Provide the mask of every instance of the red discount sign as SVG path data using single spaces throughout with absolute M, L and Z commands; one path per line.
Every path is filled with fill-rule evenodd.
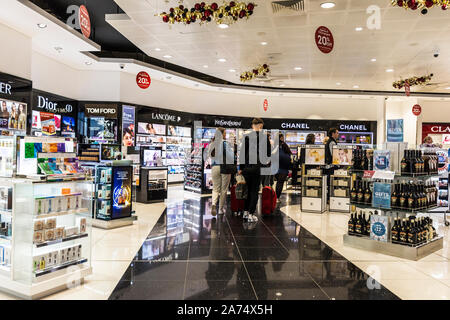
M 267 111 L 268 109 L 268 100 L 266 99 L 264 99 L 263 106 L 264 111 Z
M 334 39 L 332 33 L 328 28 L 324 26 L 321 26 L 316 30 L 315 35 L 315 41 L 318 48 L 321 52 L 327 54 L 331 52 L 333 50 L 334 46 Z
M 420 105 L 417 104 L 413 106 L 412 111 L 415 116 L 419 116 L 420 115 L 422 110 Z
M 91 26 L 89 14 L 87 8 L 83 5 L 81 5 L 79 9 L 79 22 L 82 33 L 85 37 L 89 38 L 91 33 Z
M 406 82 L 405 85 L 405 90 L 406 96 L 408 96 L 409 98 L 410 94 L 410 86 L 408 82 Z
M 136 77 L 136 82 L 138 86 L 142 89 L 146 89 L 150 86 L 151 82 L 151 79 L 148 73 L 144 71 L 140 72 L 139 72 Z

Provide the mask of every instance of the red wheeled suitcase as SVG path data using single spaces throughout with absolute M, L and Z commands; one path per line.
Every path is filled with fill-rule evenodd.
M 236 213 L 237 212 L 243 212 L 244 210 L 245 200 L 240 200 L 236 199 L 236 185 L 235 185 L 231 187 L 231 211 Z
M 273 214 L 276 207 L 277 197 L 275 191 L 269 186 L 265 186 L 262 191 L 261 202 L 261 213 L 264 217 L 264 215 L 269 215 Z

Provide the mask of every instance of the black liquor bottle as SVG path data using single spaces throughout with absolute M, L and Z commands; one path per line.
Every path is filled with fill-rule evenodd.
M 398 242 L 399 240 L 399 220 L 396 218 L 395 217 L 393 225 L 391 229 L 391 238 L 392 242 Z
M 355 180 L 353 183 L 353 186 L 350 193 L 351 200 L 352 202 L 356 202 L 357 200 L 357 190 L 356 185 L 358 181 L 359 180 Z
M 351 234 L 355 232 L 354 215 L 353 213 L 352 213 L 348 222 L 348 233 Z M 356 213 L 355 214 L 356 216 Z
M 363 181 L 360 181 L 359 184 L 359 186 L 357 194 L 357 202 L 359 203 L 363 203 L 364 197 L 364 190 Z
M 391 207 L 395 208 L 398 207 L 398 189 L 399 185 L 397 184 L 395 184 L 394 187 L 394 189 L 391 195 Z
M 407 203 L 406 185 L 403 183 L 402 183 L 400 188 L 399 203 L 399 207 L 404 209 L 407 208 L 408 201 Z
M 364 203 L 368 205 L 370 205 L 372 202 L 372 193 L 369 186 L 369 182 L 367 182 L 366 185 L 366 187 L 364 191 Z
M 360 234 L 361 234 L 362 228 L 362 214 L 360 213 L 357 218 L 355 226 L 355 233 Z
M 401 171 L 402 175 L 405 174 L 409 172 L 408 161 L 407 155 L 408 155 L 407 151 L 409 150 L 404 150 L 404 155 L 401 161 Z
M 406 244 L 407 242 L 407 226 L 406 219 L 403 219 L 401 223 L 399 235 L 399 242 L 403 244 Z

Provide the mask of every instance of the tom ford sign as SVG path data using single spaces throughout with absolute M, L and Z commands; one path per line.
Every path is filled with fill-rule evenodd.
M 86 116 L 91 117 L 98 117 L 113 118 L 117 118 L 117 105 L 94 104 L 86 104 L 85 107 L 85 112 Z

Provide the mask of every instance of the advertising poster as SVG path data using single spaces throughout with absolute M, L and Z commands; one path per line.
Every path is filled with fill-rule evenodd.
M 122 119 L 122 145 L 128 147 L 134 146 L 135 144 L 135 108 L 131 106 L 125 106 L 124 104 L 123 108 Z
M 138 124 L 138 133 L 142 134 L 157 135 L 166 135 L 166 125 L 160 124 L 156 124 L 140 122 Z
M 390 151 L 388 150 L 374 150 L 373 155 L 374 163 L 374 170 L 379 171 L 377 170 L 385 171 L 389 171 L 391 162 L 390 161 Z
M 353 153 L 351 148 L 333 148 L 332 161 L 333 164 L 338 165 L 351 165 L 352 163 L 352 159 Z
M 112 219 L 122 218 L 131 216 L 131 204 L 132 196 L 131 192 L 132 182 L 132 167 L 128 166 L 124 167 L 113 167 L 113 187 L 112 200 L 113 204 L 112 213 Z
M 392 184 L 375 182 L 373 186 L 373 192 L 372 203 L 373 207 L 378 208 L 390 209 L 391 205 L 391 185 Z
M 168 135 L 170 136 L 189 137 L 191 136 L 191 129 L 188 127 L 173 126 L 169 126 L 168 129 Z
M 41 112 L 40 114 L 41 122 L 41 126 L 42 134 L 47 136 L 56 135 L 56 127 L 54 114 L 52 113 Z
M 325 164 L 325 148 L 306 148 L 305 151 L 305 164 L 310 165 L 321 165 Z
M 62 129 L 62 135 L 72 135 L 75 131 L 75 119 L 72 117 L 66 116 L 62 116 L 62 125 L 61 131 Z
M 387 142 L 403 142 L 404 136 L 404 126 L 403 119 L 396 119 L 394 120 L 387 120 Z
M 0 129 L 8 129 L 15 130 L 26 131 L 27 113 L 27 105 L 23 103 L 7 100 L 0 100 Z
M 89 128 L 89 138 L 92 140 L 108 140 L 115 141 L 116 139 L 117 128 L 115 119 L 108 119 L 101 117 L 94 117 L 89 119 L 90 123 Z
M 389 223 L 389 217 L 387 216 L 373 215 L 371 217 L 371 222 L 370 239 L 378 241 L 387 242 L 389 238 L 389 232 L 390 228 Z

